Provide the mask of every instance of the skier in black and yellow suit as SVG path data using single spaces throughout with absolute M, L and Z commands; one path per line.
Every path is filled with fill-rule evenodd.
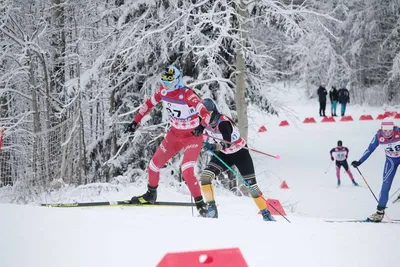
M 218 213 L 214 197 L 214 191 L 212 181 L 216 177 L 222 172 L 228 169 L 221 161 L 221 160 L 229 166 L 235 165 L 238 169 L 242 177 L 251 188 L 250 193 L 257 206 L 260 210 L 265 221 L 275 221 L 274 217 L 268 211 L 266 203 L 258 186 L 256 180 L 253 162 L 247 147 L 246 141 L 240 135 L 238 129 L 233 121 L 229 118 L 219 113 L 214 102 L 208 98 L 202 101 L 203 104 L 211 114 L 210 123 L 205 129 L 207 135 L 215 138 L 208 138 L 203 144 L 204 148 L 214 152 L 216 156 L 213 155 L 210 161 L 200 175 L 201 187 L 205 200 L 208 205 L 208 217 L 217 218 Z

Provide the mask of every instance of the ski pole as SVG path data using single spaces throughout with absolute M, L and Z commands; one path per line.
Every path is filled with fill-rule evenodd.
M 252 190 L 260 197 L 265 201 L 267 201 L 266 200 L 262 194 L 261 194 L 255 189 L 252 186 L 248 184 L 244 178 L 235 171 L 228 165 L 218 156 L 213 151 L 209 150 L 207 151 L 211 152 L 214 157 L 215 157 L 228 169 L 238 178 L 244 183 L 246 187 Z M 284 219 L 290 223 L 291 223 L 289 219 L 280 212 L 272 205 L 270 205 L 273 209 L 281 215 Z
M 373 196 L 374 196 L 375 200 L 379 203 L 379 202 L 376 196 L 372 190 L 368 183 L 360 171 L 358 167 L 355 167 L 363 179 L 370 191 Z
M 377 202 L 379 205 L 379 202 L 376 196 L 373 192 L 371 188 L 362 174 L 358 167 L 355 167 L 363 179 L 367 186 Z M 391 221 L 391 220 L 387 214 L 385 212 L 385 214 L 388 219 L 390 223 Z
M 194 211 L 193 206 L 191 207 L 192 217 L 194 217 Z M 191 195 L 191 204 L 193 204 L 193 198 Z
M 245 149 L 258 153 L 262 154 L 269 157 L 276 158 L 278 160 L 280 159 L 280 155 L 274 155 L 270 154 L 254 149 L 246 147 L 242 147 Z M 218 138 L 205 134 L 202 134 L 205 136 L 216 140 L 221 141 L 228 144 L 232 144 L 234 143 Z
M 393 204 L 399 201 L 400 201 L 400 195 L 392 202 Z
M 329 165 L 328 166 L 328 167 L 324 173 L 325 174 L 329 171 L 330 167 L 331 166 L 333 161 L 331 161 Z
M 393 198 L 393 197 L 396 193 L 400 191 L 400 188 L 392 194 L 389 198 L 389 199 Z M 395 201 L 396 203 L 397 198 Z M 398 199 L 399 199 L 399 198 L 398 197 Z M 393 203 L 394 203 L 394 202 L 393 201 Z

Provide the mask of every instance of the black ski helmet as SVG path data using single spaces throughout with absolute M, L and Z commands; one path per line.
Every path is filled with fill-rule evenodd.
M 220 114 L 213 100 L 209 98 L 205 98 L 202 102 L 202 103 L 206 108 L 209 112 L 211 112 L 210 124 L 213 128 L 214 127 L 217 125 L 218 120 L 220 116 Z
M 337 142 L 337 146 L 342 146 L 343 144 L 341 140 L 338 140 Z

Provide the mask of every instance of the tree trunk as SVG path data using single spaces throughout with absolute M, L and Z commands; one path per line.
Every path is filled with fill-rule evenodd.
M 39 162 L 41 162 L 41 154 L 39 150 L 41 146 L 40 143 L 41 143 L 40 136 L 36 134 L 40 132 L 40 114 L 37 96 L 35 77 L 34 71 L 35 67 L 33 57 L 30 51 L 28 49 L 29 67 L 29 81 L 31 92 L 32 100 L 33 122 L 33 129 L 34 135 L 33 135 L 32 160 L 32 175 L 33 173 L 32 181 L 36 186 L 39 178 L 40 180 L 41 174 L 40 169 L 37 167 L 41 165 Z
M 82 107 L 82 98 L 81 77 L 80 60 L 79 56 L 76 65 L 76 75 L 78 79 L 78 84 L 77 82 L 78 90 L 78 99 L 79 121 L 79 161 L 80 165 L 79 178 L 80 184 L 87 184 L 87 168 L 88 170 L 87 163 L 86 153 L 85 136 L 84 123 Z M 75 13 L 74 15 L 75 35 L 77 39 L 79 37 L 78 26 L 77 22 L 75 18 Z M 76 44 L 76 54 L 78 55 L 80 54 L 79 45 L 79 41 Z M 83 177 L 82 174 L 82 168 L 83 170 Z
M 235 98 L 237 115 L 238 119 L 238 123 L 239 131 L 242 137 L 247 141 L 248 133 L 248 120 L 246 99 L 245 95 L 246 89 L 246 81 L 245 83 L 246 75 L 245 50 L 247 35 L 245 22 L 249 15 L 247 11 L 247 4 L 244 4 L 242 0 L 236 7 L 237 13 L 239 14 L 238 19 L 238 29 L 240 37 L 240 41 L 237 43 L 236 52 L 236 72 L 237 70 L 236 85 Z
M 51 21 L 53 33 L 51 43 L 53 51 L 53 61 L 52 59 L 53 67 L 52 72 L 51 87 L 54 93 L 58 94 L 63 91 L 63 87 L 65 83 L 65 58 L 64 60 L 66 49 L 66 38 L 64 26 L 65 19 L 64 10 L 64 0 L 52 0 L 52 21 Z
M 111 142 L 111 156 L 114 156 L 117 152 L 117 139 L 116 134 L 115 123 L 113 123 L 111 127 L 112 127 Z M 115 98 L 116 93 L 116 89 L 113 89 L 110 96 L 110 117 L 114 117 L 115 116 L 116 106 L 116 96 Z

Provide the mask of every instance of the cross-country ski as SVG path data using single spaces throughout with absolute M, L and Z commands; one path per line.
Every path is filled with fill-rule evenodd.
M 345 220 L 324 220 L 325 222 L 334 223 L 361 223 L 378 224 L 389 223 L 396 224 L 400 224 L 400 221 L 395 220 L 389 221 L 385 221 L 375 222 L 370 220 L 364 219 L 352 219 L 348 220 L 349 219 Z
M 41 206 L 48 207 L 61 207 L 65 208 L 70 207 L 89 207 L 112 206 L 150 206 L 183 207 L 194 207 L 195 205 L 194 203 L 186 202 L 161 201 L 158 201 L 154 203 L 133 203 L 132 204 L 130 200 L 126 200 L 122 201 L 116 201 L 94 202 L 85 202 L 65 203 L 61 203 L 43 204 L 42 202 Z

